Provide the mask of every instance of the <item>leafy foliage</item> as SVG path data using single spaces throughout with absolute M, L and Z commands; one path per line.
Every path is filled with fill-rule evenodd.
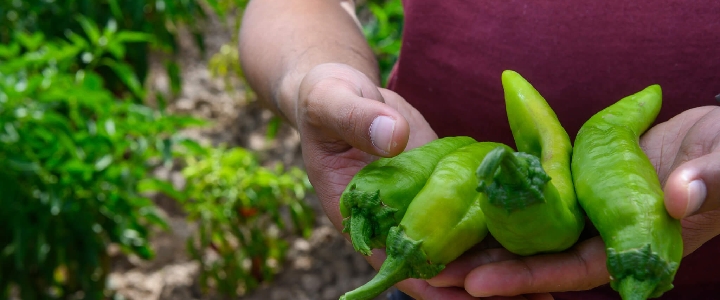
M 366 5 L 359 7 L 359 11 L 368 10 L 372 16 L 368 20 L 363 23 L 363 31 L 368 42 L 378 61 L 381 73 L 382 84 L 386 86 L 389 75 L 399 56 L 402 40 L 402 33 L 404 17 L 404 12 L 401 0 L 375 0 L 366 2 Z
M 111 24 L 121 32 L 131 31 L 137 34 L 144 33 L 146 38 L 135 40 L 127 40 L 128 47 L 111 51 L 113 55 L 121 54 L 123 60 L 133 67 L 134 76 L 140 83 L 144 82 L 148 72 L 148 50 L 158 50 L 170 54 L 164 62 L 168 77 L 172 79 L 171 86 L 176 94 L 180 89 L 180 69 L 173 56 L 179 51 L 178 44 L 179 30 L 182 26 L 188 29 L 200 49 L 204 52 L 204 39 L 201 31 L 202 23 L 207 17 L 204 7 L 208 7 L 222 17 L 231 5 L 244 4 L 247 0 L 116 0 L 8 0 L 0 2 L 0 44 L 8 44 L 14 37 L 14 31 L 42 33 L 49 39 L 76 39 L 77 35 L 68 36 L 68 32 L 84 32 L 85 36 L 90 42 L 102 44 L 106 42 L 98 32 L 87 28 L 93 24 Z M 137 88 L 127 84 L 125 76 L 116 76 L 109 70 L 100 67 L 96 70 L 105 80 L 105 84 L 116 93 L 126 87 L 137 93 Z M 143 97 L 136 97 L 135 101 L 143 101 Z
M 198 233 L 187 241 L 187 247 L 193 258 L 201 262 L 201 285 L 206 289 L 213 287 L 219 292 L 228 296 L 241 294 L 257 287 L 260 282 L 269 281 L 279 271 L 288 247 L 284 238 L 291 230 L 306 237 L 310 236 L 314 223 L 313 210 L 304 201 L 305 196 L 312 189 L 305 173 L 296 167 L 286 171 L 279 163 L 273 168 L 262 167 L 253 153 L 241 148 L 226 149 L 222 148 L 214 149 L 196 148 L 186 158 L 186 166 L 183 171 L 188 183 L 183 193 L 184 199 L 183 204 L 191 219 L 199 225 Z M 286 226 L 289 221 L 293 227 Z
M 135 94 L 142 95 L 143 91 L 130 66 L 121 61 L 126 42 L 144 40 L 146 36 L 138 32 L 116 31 L 113 26 L 100 30 L 84 19 L 87 40 L 70 32 L 70 42 L 45 39 L 41 33 L 30 34 L 16 33 L 7 45 L 0 46 L 0 208 L 0 218 L 8 229 L 0 231 L 0 297 L 7 298 L 11 289 L 18 289 L 22 299 L 57 298 L 102 298 L 109 264 L 106 248 L 110 243 L 117 243 L 124 250 L 146 259 L 154 256 L 147 239 L 150 226 L 166 226 L 150 199 L 143 197 L 138 188 L 140 180 L 149 176 L 153 166 L 171 159 L 175 131 L 184 127 L 203 123 L 197 119 L 167 115 L 145 106 L 121 99 L 107 89 L 97 69 L 104 65 L 115 71 Z
M 173 92 L 180 91 L 180 69 L 173 57 L 177 52 L 178 28 L 187 26 L 202 50 L 201 28 L 206 6 L 222 17 L 233 11 L 239 16 L 249 0 L 9 0 L 0 2 L 0 206 L 0 217 L 7 229 L 0 231 L 0 299 L 16 293 L 23 299 L 100 299 L 106 297 L 105 278 L 109 270 L 108 245 L 117 244 L 125 251 L 149 260 L 154 254 L 147 241 L 152 227 L 167 228 L 145 191 L 161 191 L 181 202 L 192 221 L 199 223 L 200 231 L 188 241 L 188 252 L 202 264 L 202 285 L 228 295 L 241 294 L 272 278 L 282 265 L 289 234 L 309 235 L 313 224 L 312 210 L 303 200 L 312 190 L 303 170 L 263 166 L 251 152 L 241 148 L 215 148 L 198 145 L 175 134 L 183 128 L 205 124 L 202 120 L 165 114 L 163 102 L 158 109 L 143 105 L 149 48 L 170 53 L 164 61 Z M 367 24 L 365 31 L 380 60 L 383 74 L 387 74 L 394 63 L 393 53 L 399 50 L 399 32 L 393 24 L 402 18 L 402 9 L 390 11 L 379 6 L 371 10 L 376 19 Z M 235 46 L 226 46 L 210 63 L 214 74 L 242 77 Z M 152 177 L 151 171 L 160 164 L 172 164 L 182 162 L 187 183 L 183 190 L 177 190 L 170 183 Z M 278 118 L 268 127 L 278 128 Z

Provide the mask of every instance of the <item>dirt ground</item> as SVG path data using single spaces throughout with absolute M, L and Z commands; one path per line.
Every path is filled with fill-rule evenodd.
M 172 101 L 170 109 L 179 113 L 187 113 L 211 119 L 216 124 L 212 128 L 185 132 L 190 136 L 215 143 L 221 143 L 253 149 L 268 161 L 280 161 L 286 164 L 302 167 L 299 134 L 292 128 L 283 124 L 275 140 L 265 140 L 265 132 L 272 113 L 263 109 L 256 102 L 246 101 L 243 83 L 235 82 L 229 90 L 222 80 L 211 77 L 207 67 L 209 56 L 218 51 L 220 47 L 231 40 L 231 30 L 215 19 L 211 19 L 204 27 L 207 53 L 204 57 L 187 37 L 181 39 L 180 63 L 182 68 L 183 88 L 180 96 Z M 322 212 L 316 197 L 310 195 L 307 200 L 316 210 L 316 227 L 312 236 L 308 239 L 297 238 L 292 241 L 286 263 L 273 282 L 265 284 L 259 289 L 236 299 L 336 299 L 345 292 L 370 280 L 375 272 L 365 261 L 333 227 Z M 151 262 L 116 254 L 108 286 L 116 292 L 116 299 L 148 300 L 167 299 L 183 300 L 216 298 L 201 293 L 197 280 L 200 266 L 189 259 L 185 251 L 185 239 L 195 231 L 195 224 L 188 223 L 179 206 L 169 199 L 157 197 L 156 201 L 167 217 L 171 231 L 156 233 L 151 241 L 158 255 Z M 153 65 L 148 84 L 155 90 L 167 91 L 169 84 L 158 55 L 152 55 Z M 176 180 L 177 174 L 160 169 L 157 175 Z M 376 299 L 387 299 L 387 295 L 383 294 Z

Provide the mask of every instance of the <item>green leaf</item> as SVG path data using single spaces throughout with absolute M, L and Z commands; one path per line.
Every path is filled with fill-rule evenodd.
M 142 193 L 143 192 L 160 192 L 172 198 L 178 200 L 183 201 L 187 198 L 182 193 L 175 189 L 175 187 L 170 183 L 166 181 L 155 178 L 146 178 L 138 181 L 138 191 Z
M 120 7 L 117 0 L 108 0 L 108 3 L 110 7 L 110 10 L 115 19 L 120 20 L 124 20 L 121 8 Z
M 152 40 L 154 36 L 142 32 L 128 31 L 121 31 L 116 34 L 114 38 L 115 42 L 125 43 L 148 42 Z
M 183 128 L 192 127 L 200 127 L 210 125 L 210 121 L 190 116 L 174 115 L 170 115 L 166 117 L 167 120 L 176 126 Z
M 125 58 L 126 49 L 125 47 L 122 43 L 118 42 L 115 40 L 111 40 L 107 47 L 108 52 L 113 55 L 116 59 L 121 60 Z
M 99 44 L 99 40 L 101 35 L 99 28 L 95 22 L 83 15 L 79 15 L 75 18 L 78 21 L 88 37 L 92 44 L 97 45 Z
M 137 98 L 141 99 L 145 99 L 145 91 L 136 75 L 135 74 L 131 66 L 125 63 L 118 62 L 108 59 L 103 59 L 103 64 L 111 68 L 116 74 Z
M 190 154 L 202 156 L 208 156 L 209 154 L 209 150 L 201 145 L 196 141 L 189 139 L 182 138 L 176 143 L 181 146 L 186 148 L 189 152 Z
M 268 124 L 268 127 L 266 133 L 266 139 L 269 140 L 275 139 L 276 136 L 282 123 L 282 119 L 281 118 L 277 116 L 273 116 L 270 120 Z
M 163 162 L 168 166 L 171 162 L 172 164 L 173 155 L 172 151 L 173 143 L 172 139 L 168 138 L 166 138 L 161 140 L 161 146 L 160 148 L 162 156 Z
M 154 95 L 156 99 L 156 101 L 158 108 L 161 112 L 165 112 L 167 108 L 167 101 L 165 97 L 162 92 L 157 91 Z
M 104 91 L 104 87 L 103 78 L 94 72 L 86 72 L 82 79 L 82 86 L 87 89 L 91 91 Z M 96 103 L 95 99 L 79 99 L 82 100 L 87 100 L 87 103 Z
M 165 64 L 166 71 L 170 80 L 170 84 L 173 95 L 179 94 L 181 90 L 181 80 L 180 69 L 179 65 L 175 62 L 171 60 L 167 60 Z
M 42 32 L 34 32 L 32 35 L 27 33 L 22 32 L 18 32 L 16 35 L 17 40 L 29 51 L 35 51 L 43 44 L 44 40 L 44 36 Z
M 92 173 L 94 170 L 94 168 L 77 159 L 74 159 L 69 161 L 62 165 L 61 170 L 69 173 L 76 174 L 84 175 L 88 173 Z
M 36 162 L 34 162 L 22 159 L 9 158 L 8 160 L 10 167 L 11 167 L 16 170 L 24 172 L 33 172 L 38 171 L 41 169 L 40 165 Z
M 19 141 L 20 137 L 18 132 L 16 129 L 15 125 L 9 122 L 4 124 L 5 133 L 0 132 L 0 142 L 11 144 Z
M 74 32 L 68 30 L 65 34 L 66 36 L 73 44 L 74 45 L 80 49 L 84 50 L 88 49 L 88 44 L 86 39 Z
M 112 155 L 108 154 L 98 160 L 95 164 L 95 170 L 98 171 L 102 171 L 106 169 L 113 161 L 113 159 Z
M 142 216 L 154 225 L 160 226 L 164 230 L 168 230 L 171 228 L 166 221 L 159 213 L 157 208 L 153 206 L 144 206 L 139 211 L 140 215 Z
M 0 58 L 2 58 L 6 59 L 15 57 L 19 56 L 20 50 L 20 46 L 16 43 L 11 43 L 8 45 L 0 45 Z

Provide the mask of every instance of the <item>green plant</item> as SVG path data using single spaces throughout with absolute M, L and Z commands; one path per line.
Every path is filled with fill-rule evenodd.
M 165 226 L 151 200 L 142 196 L 139 184 L 156 165 L 172 159 L 173 135 L 181 128 L 202 123 L 195 119 L 166 115 L 151 108 L 128 101 L 132 94 L 122 99 L 107 88 L 97 70 L 103 65 L 115 71 L 135 94 L 142 95 L 143 90 L 131 67 L 122 61 L 126 42 L 144 40 L 146 35 L 134 32 L 118 31 L 112 25 L 100 31 L 89 21 L 82 19 L 89 40 L 68 31 L 70 42 L 56 39 L 48 40 L 40 33 L 30 34 L 15 32 L 8 44 L 0 46 L 0 208 L 0 214 L 5 230 L 0 231 L 0 298 L 7 298 L 13 290 L 23 299 L 102 299 L 105 292 L 105 277 L 109 271 L 108 244 L 115 243 L 126 251 L 142 258 L 150 258 L 154 255 L 147 242 L 150 226 Z
M 366 10 L 370 12 L 371 16 L 367 21 L 363 22 L 363 31 L 368 42 L 378 61 L 381 73 L 382 85 L 387 85 L 387 81 L 391 71 L 398 59 L 402 42 L 402 35 L 404 16 L 404 12 L 401 0 L 373 0 L 358 8 L 359 11 Z
M 201 147 L 192 147 L 186 154 L 186 167 L 182 170 L 188 182 L 180 197 L 190 219 L 198 224 L 198 233 L 187 240 L 187 247 L 193 258 L 201 263 L 200 283 L 206 291 L 211 287 L 227 296 L 242 294 L 257 287 L 259 283 L 271 280 L 283 263 L 287 246 L 285 236 L 291 228 L 305 237 L 310 236 L 314 223 L 313 211 L 303 200 L 311 188 L 305 173 L 296 167 L 286 171 L 280 163 L 273 168 L 262 167 L 253 152 L 240 148 L 225 148 L 209 149 Z M 292 222 L 292 227 L 286 226 L 287 222 Z
M 131 31 L 144 33 L 149 37 L 141 40 L 130 41 L 129 47 L 123 52 L 123 60 L 133 67 L 134 76 L 141 83 L 145 81 L 149 69 L 148 50 L 162 51 L 168 54 L 163 62 L 171 82 L 172 93 L 178 93 L 181 87 L 180 70 L 174 56 L 178 51 L 179 28 L 184 27 L 188 29 L 199 48 L 204 52 L 204 39 L 201 29 L 207 15 L 203 7 L 207 6 L 220 16 L 229 11 L 228 7 L 233 3 L 245 3 L 247 0 L 74 0 L 9 0 L 0 2 L 0 44 L 8 44 L 16 31 L 41 33 L 50 39 L 68 39 L 67 32 L 82 32 L 88 23 L 103 24 L 113 23 L 119 31 Z M 115 92 L 123 92 L 123 88 L 128 86 L 118 83 L 127 77 L 118 77 L 112 72 L 100 67 L 96 71 L 103 77 L 106 85 Z M 92 31 L 84 30 L 85 38 L 94 43 L 104 41 L 95 39 Z M 135 101 L 141 101 L 145 98 L 137 97 Z

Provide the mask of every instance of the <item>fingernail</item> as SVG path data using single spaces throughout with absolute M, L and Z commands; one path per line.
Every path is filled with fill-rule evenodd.
M 689 216 L 697 212 L 703 203 L 706 197 L 707 193 L 707 189 L 705 184 L 701 179 L 697 179 L 692 181 L 688 185 L 688 199 L 686 211 L 684 216 Z
M 396 121 L 390 117 L 384 116 L 380 116 L 375 118 L 370 127 L 370 135 L 371 141 L 374 146 L 389 154 L 392 144 Z

